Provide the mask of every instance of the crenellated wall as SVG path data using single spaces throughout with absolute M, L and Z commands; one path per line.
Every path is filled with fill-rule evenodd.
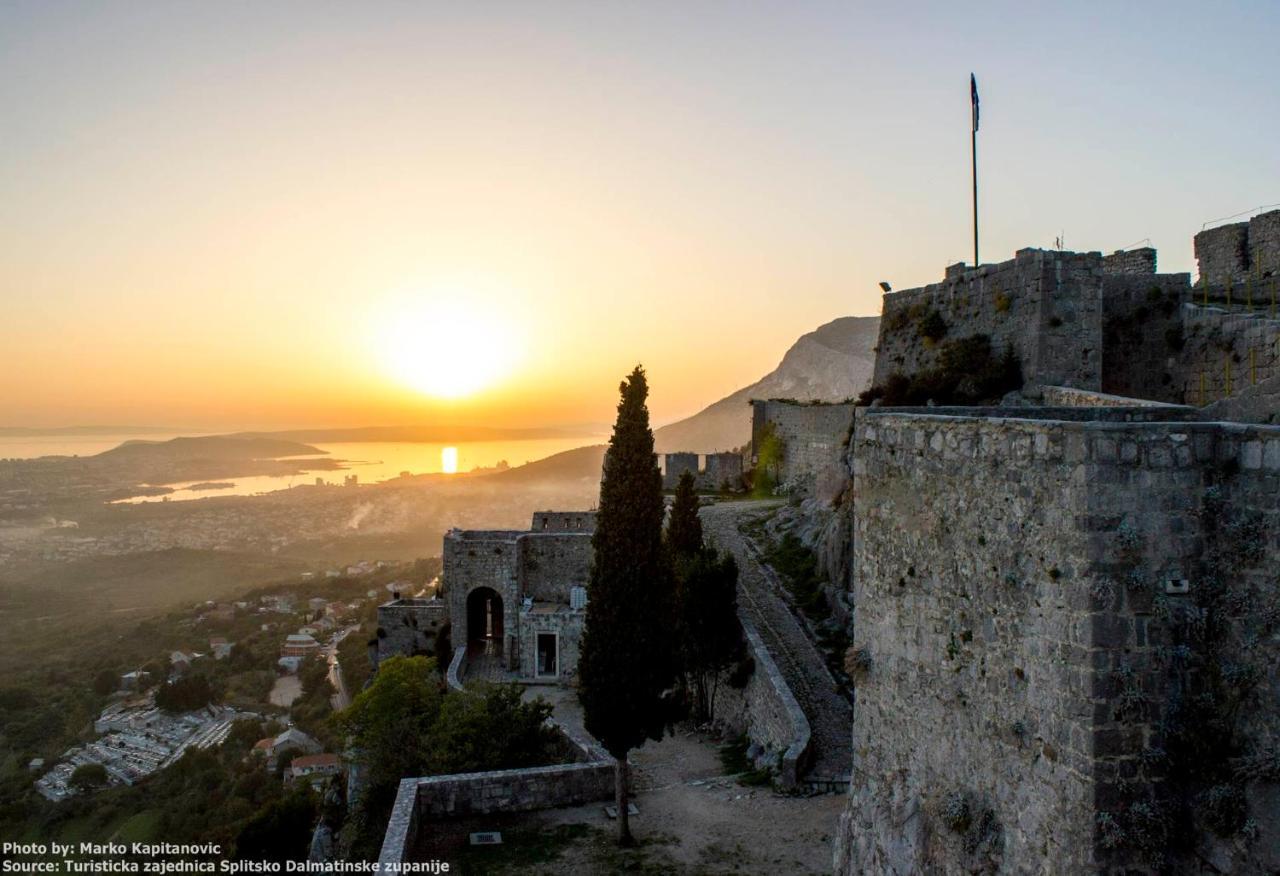
M 1280 275 L 1280 209 L 1256 215 L 1246 222 L 1230 223 L 1201 231 L 1194 236 L 1194 249 L 1199 268 L 1200 282 L 1207 282 L 1212 286 L 1220 286 L 1229 282 L 1239 286 L 1245 284 L 1251 276 L 1256 281 Z
M 920 288 L 884 294 L 873 385 L 883 385 L 894 373 L 909 375 L 936 367 L 945 343 L 976 335 L 988 335 L 996 355 L 1011 347 L 1021 361 L 1024 380 L 1031 385 L 1060 385 L 1094 389 L 1101 388 L 1102 358 L 1103 279 L 1106 274 L 1101 253 L 1076 253 L 1023 248 L 1009 261 L 958 271 L 949 270 L 944 281 Z M 927 329 L 935 313 L 946 330 L 942 338 L 933 337 Z

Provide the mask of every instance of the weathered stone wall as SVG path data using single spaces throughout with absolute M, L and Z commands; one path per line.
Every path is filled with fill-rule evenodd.
M 716 695 L 716 716 L 731 733 L 746 734 L 752 743 L 752 753 L 758 767 L 776 769 L 779 785 L 786 789 L 798 787 L 800 777 L 807 767 L 812 756 L 810 744 L 811 730 L 808 721 L 759 634 L 749 620 L 741 618 L 749 652 L 755 663 L 755 669 L 744 688 L 736 691 L 722 679 Z
M 980 334 L 988 335 L 997 354 L 1010 346 L 1019 357 L 1026 383 L 1061 385 L 1095 389 L 1101 388 L 1102 354 L 1101 344 L 1103 259 L 1100 253 L 1076 253 L 1023 249 L 1010 261 L 949 274 L 942 282 L 911 290 L 885 294 L 873 384 L 883 384 L 894 373 L 909 375 L 938 366 L 940 350 L 945 342 Z M 948 331 L 936 341 L 922 335 L 923 320 L 932 312 L 939 314 Z
M 545 511 L 534 512 L 530 532 L 594 532 L 596 520 L 596 511 L 573 511 L 567 512 Z
M 580 654 L 580 642 L 585 623 L 585 610 L 574 610 L 566 605 L 535 604 L 526 609 L 522 607 L 520 611 L 520 652 L 522 656 L 520 668 L 520 678 L 525 681 L 535 681 L 549 683 L 572 683 L 577 675 L 577 667 Z M 537 663 L 537 637 L 538 633 L 553 633 L 558 635 L 558 672 L 550 676 L 541 675 Z
M 1237 741 L 1247 750 L 1273 751 L 1280 722 L 1275 624 L 1280 624 L 1274 568 L 1280 553 L 1280 429 L 1172 421 L 1124 422 L 1135 410 L 1075 409 L 1095 421 L 938 415 L 935 409 L 859 411 L 850 457 L 854 471 L 854 644 L 870 653 L 871 669 L 859 684 L 854 726 L 854 782 L 836 844 L 837 871 L 962 872 L 989 865 L 1009 872 L 1156 869 L 1150 830 L 1135 827 L 1135 812 L 1167 790 L 1159 756 L 1177 703 L 1169 665 L 1186 629 L 1169 618 L 1196 618 L 1225 570 L 1204 560 L 1224 533 L 1239 539 L 1241 520 L 1251 520 L 1250 566 L 1244 573 L 1246 599 L 1223 600 L 1232 647 L 1206 663 L 1266 667 Z M 1246 872 L 1270 872 L 1280 860 L 1280 813 L 1274 781 L 1249 784 L 1249 812 L 1258 835 L 1255 845 L 1221 843 L 1202 830 L 1191 854 L 1182 847 L 1179 867 L 1198 855 Z M 1207 486 L 1218 488 L 1224 523 L 1212 530 L 1205 521 Z M 1178 409 L 1140 409 L 1167 418 Z
M 1239 281 L 1247 277 L 1249 266 L 1249 252 L 1248 241 L 1249 223 L 1239 222 L 1204 230 L 1194 235 L 1193 244 L 1200 277 L 1210 277 L 1212 283 L 1223 283 L 1228 278 Z
M 737 490 L 742 486 L 743 468 L 743 460 L 741 454 L 734 452 L 722 452 L 705 455 L 705 467 L 699 478 L 699 488 L 707 490 L 719 490 L 727 485 L 730 490 Z
M 399 863 L 414 860 L 432 820 L 500 812 L 523 812 L 613 799 L 615 763 L 608 755 L 566 733 L 566 750 L 576 750 L 592 756 L 588 761 L 522 769 L 402 779 L 388 823 L 379 857 L 382 872 L 392 872 Z M 553 727 L 564 734 L 564 728 L 553 723 Z
M 559 602 L 568 605 L 570 600 L 570 589 L 575 586 L 587 586 L 592 558 L 592 535 L 588 532 L 535 532 L 519 536 L 518 541 L 520 552 L 522 576 L 522 595 L 537 601 Z
M 1202 231 L 1195 235 L 1194 248 L 1201 280 L 1216 286 L 1229 282 L 1241 286 L 1251 277 L 1258 280 L 1280 275 L 1280 209 L 1253 216 L 1249 221 L 1227 224 Z
M 419 654 L 433 654 L 436 634 L 449 617 L 445 600 L 403 598 L 380 605 L 377 610 L 378 636 L 378 657 L 380 661 L 394 655 L 412 656 Z
M 1272 377 L 1228 398 L 1211 404 L 1200 410 L 1200 417 L 1207 421 L 1228 421 L 1250 423 L 1273 424 L 1280 423 L 1280 377 Z
M 945 825 L 947 801 L 965 801 L 975 831 L 987 810 L 1001 827 L 999 858 L 1011 873 L 1052 862 L 1059 872 L 1085 872 L 1091 860 L 1093 779 L 1088 756 L 1087 721 L 1092 690 L 1086 671 L 1089 618 L 1087 586 L 1081 580 L 1088 554 L 1087 537 L 1075 520 L 1087 493 L 1078 445 L 1069 448 L 1064 428 L 1026 419 L 981 421 L 902 414 L 885 416 L 859 411 L 851 455 L 854 474 L 854 647 L 868 649 L 873 667 L 857 688 L 853 738 L 854 759 L 849 808 L 841 821 L 836 854 L 837 872 L 962 872 L 993 849 L 964 850 L 965 837 Z
M 1179 358 L 1183 345 L 1181 306 L 1190 296 L 1190 274 L 1148 274 L 1109 275 L 1104 281 L 1103 362 L 1101 389 L 1106 393 L 1169 402 L 1182 402 L 1182 393 L 1177 379 Z
M 465 644 L 468 639 L 466 606 L 468 595 L 478 588 L 487 587 L 496 591 L 502 600 L 507 637 L 514 635 L 516 614 L 520 602 L 519 569 L 520 547 L 518 540 L 521 533 L 513 531 L 468 531 L 453 529 L 445 535 L 443 543 L 443 564 L 442 585 L 453 624 L 452 635 L 455 642 Z
M 1191 416 L 1194 411 L 1193 407 L 1172 405 L 1168 403 L 1138 398 L 1064 387 L 1043 387 L 1042 399 L 1046 406 L 1087 407 L 1175 407 L 1182 409 L 1184 416 Z
M 664 489 L 673 490 L 678 485 L 681 475 L 687 471 L 696 478 L 699 474 L 699 465 L 698 454 L 687 452 L 676 452 L 664 454 L 664 472 L 663 483 Z
M 1110 275 L 1151 275 L 1156 273 L 1157 263 L 1157 251 L 1151 247 L 1143 247 L 1130 250 L 1119 250 L 1110 255 L 1102 257 L 1103 270 Z
M 1280 374 L 1280 319 L 1269 319 L 1263 310 L 1251 313 L 1189 304 L 1182 308 L 1184 346 L 1180 354 L 1177 386 L 1185 404 L 1204 405 L 1221 400 Z
M 753 423 L 752 444 L 754 460 L 766 423 L 772 423 L 776 434 L 784 444 L 781 485 L 785 489 L 800 492 L 812 490 L 822 493 L 837 488 L 844 480 L 841 460 L 847 435 L 852 422 L 854 404 L 838 404 L 803 403 L 784 400 L 753 400 Z

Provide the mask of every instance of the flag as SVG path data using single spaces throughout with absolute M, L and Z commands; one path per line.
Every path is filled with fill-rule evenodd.
M 971 95 L 972 117 L 972 131 L 975 132 L 979 130 L 979 99 L 975 75 L 971 72 Z

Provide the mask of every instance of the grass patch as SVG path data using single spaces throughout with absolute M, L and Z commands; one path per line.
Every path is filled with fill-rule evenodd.
M 718 754 L 725 775 L 736 776 L 739 784 L 754 787 L 769 785 L 772 783 L 772 771 L 765 769 L 757 769 L 746 754 L 751 742 L 745 733 L 720 747 Z
M 787 533 L 780 542 L 771 545 L 765 554 L 765 560 L 779 575 L 797 605 L 811 620 L 818 621 L 826 619 L 831 612 L 824 590 L 825 578 L 819 573 L 817 556 L 795 534 Z

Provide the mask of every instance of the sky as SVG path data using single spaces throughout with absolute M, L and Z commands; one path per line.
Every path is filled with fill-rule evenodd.
M 1273 75 L 1280 14 L 1278 3 L 833 3 L 811 2 L 75 3 L 0 2 L 0 425 L 144 424 L 199 429 L 437 423 L 537 426 L 611 422 L 620 378 L 639 361 L 648 369 L 657 423 L 687 415 L 769 372 L 796 337 L 838 316 L 877 314 L 880 279 L 902 289 L 939 279 L 946 264 L 971 259 L 969 72 L 977 72 L 982 104 L 979 156 L 983 261 L 1005 260 L 1024 245 L 1110 251 L 1147 241 L 1159 249 L 1161 271 L 1194 271 L 1190 238 L 1204 223 L 1280 201 L 1280 77 Z

